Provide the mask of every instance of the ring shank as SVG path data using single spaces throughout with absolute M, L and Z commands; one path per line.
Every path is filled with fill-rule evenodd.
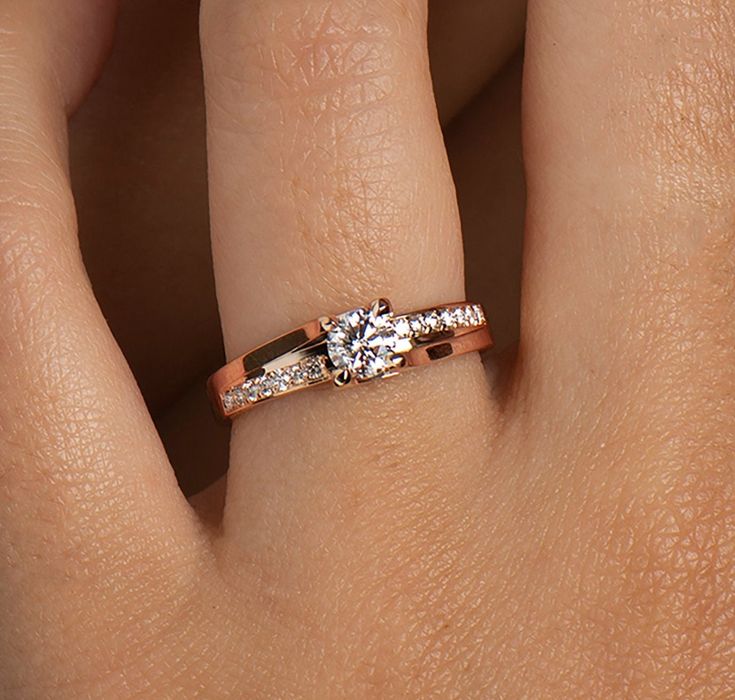
M 320 337 L 323 333 L 318 320 L 313 320 L 250 351 L 233 359 L 213 374 L 208 381 L 211 391 L 222 393 L 234 385 L 244 380 L 265 366 L 275 363 L 281 358 L 286 358 Z M 280 364 L 288 364 L 284 361 Z
M 483 351 L 489 349 L 493 346 L 492 336 L 487 325 L 456 334 L 451 337 L 440 339 L 417 346 L 406 354 L 408 366 L 416 367 L 431 364 L 437 361 L 464 354 Z
M 208 392 L 217 416 L 226 419 L 231 418 L 253 407 L 256 402 L 238 401 L 234 407 L 227 394 L 246 386 L 298 368 L 306 367 L 307 377 L 302 376 L 299 385 L 280 390 L 262 398 L 285 394 L 295 390 L 326 383 L 332 379 L 333 373 L 326 349 L 326 332 L 317 318 L 230 361 L 211 376 L 208 381 Z M 480 306 L 475 305 L 480 311 L 481 318 L 470 325 L 445 327 L 412 337 L 412 348 L 403 354 L 405 361 L 404 367 L 419 367 L 459 355 L 491 349 L 493 340 Z M 403 319 L 404 323 L 422 314 L 433 314 L 465 306 L 468 302 L 458 302 L 397 316 L 396 321 Z M 390 376 L 399 370 L 395 370 L 383 376 Z M 315 362 L 318 371 L 314 374 Z

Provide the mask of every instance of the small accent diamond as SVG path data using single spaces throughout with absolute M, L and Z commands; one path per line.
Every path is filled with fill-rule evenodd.
M 412 330 L 410 322 L 408 318 L 404 316 L 395 318 L 395 330 L 397 335 L 404 338 L 407 338 L 411 336 Z
M 255 378 L 246 381 L 243 385 L 243 387 L 247 401 L 250 403 L 254 403 L 258 400 L 259 396 L 259 378 Z
M 259 399 L 269 398 L 273 395 L 276 389 L 276 386 L 272 376 L 273 375 L 267 374 L 260 379 L 259 384 Z
M 308 381 L 317 381 L 325 378 L 326 372 L 323 357 L 311 357 L 301 361 L 301 367 L 304 373 L 305 377 Z
M 297 386 L 303 384 L 306 378 L 303 367 L 299 364 L 292 366 L 288 368 L 290 376 L 290 380 L 292 385 Z
M 463 326 L 467 325 L 467 318 L 464 312 L 464 307 L 459 306 L 451 313 L 454 318 L 454 325 L 461 328 Z
M 410 329 L 413 334 L 419 336 L 425 334 L 427 330 L 424 325 L 423 318 L 421 315 L 417 315 L 410 317 L 409 322 Z
M 440 315 L 437 311 L 430 311 L 425 314 L 425 324 L 430 332 L 434 333 L 441 330 L 442 323 Z
M 288 390 L 290 382 L 290 375 L 287 369 L 278 369 L 268 374 L 272 383 L 274 393 L 281 393 Z
M 450 309 L 445 308 L 440 311 L 439 314 L 441 322 L 443 329 L 450 329 L 454 327 L 454 318 Z
M 482 311 L 480 306 L 474 305 L 472 307 L 472 311 L 473 325 L 480 325 L 483 323 L 482 316 Z

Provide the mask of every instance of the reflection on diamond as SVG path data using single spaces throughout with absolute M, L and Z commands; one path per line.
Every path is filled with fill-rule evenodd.
M 430 332 L 437 332 L 441 330 L 442 323 L 441 322 L 441 318 L 438 311 L 431 311 L 426 314 L 425 321 L 426 325 Z
M 303 372 L 306 379 L 310 381 L 321 380 L 327 375 L 323 357 L 312 357 L 305 360 L 301 363 L 301 369 Z
M 258 379 L 254 379 L 247 382 L 243 386 L 246 398 L 249 403 L 253 403 L 257 401 L 259 397 L 260 392 L 259 383 Z
M 412 331 L 410 323 L 408 319 L 404 316 L 395 318 L 395 324 L 394 322 L 395 330 L 396 334 L 401 337 L 406 338 L 410 337 Z
M 415 315 L 409 319 L 409 323 L 411 331 L 415 336 L 419 336 L 425 334 L 428 329 L 424 326 L 423 316 L 419 315 Z
M 440 312 L 440 318 L 443 329 L 451 329 L 453 326 L 453 322 L 454 318 L 452 313 L 450 309 L 442 309 Z
M 465 313 L 463 307 L 459 307 L 453 310 L 452 314 L 454 325 L 460 327 L 466 325 L 466 318 Z
M 293 385 L 299 385 L 303 383 L 306 378 L 304 370 L 300 365 L 295 365 L 289 368 L 290 380 Z
M 411 349 L 410 339 L 402 335 L 396 327 L 395 319 L 392 312 L 378 314 L 371 308 L 357 308 L 335 317 L 336 327 L 327 334 L 327 352 L 332 363 L 339 370 L 346 370 L 359 379 L 366 380 L 380 376 L 399 366 L 402 361 L 400 354 Z

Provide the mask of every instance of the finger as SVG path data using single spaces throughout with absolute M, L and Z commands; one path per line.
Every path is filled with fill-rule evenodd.
M 229 357 L 313 318 L 387 295 L 399 311 L 463 297 L 462 247 L 453 190 L 432 96 L 425 36 L 426 9 L 424 2 L 260 2 L 205 2 L 202 6 L 202 36 L 207 102 L 213 248 L 221 316 Z M 317 543 L 316 532 L 303 523 L 318 525 L 327 541 L 335 538 L 334 524 L 345 516 L 345 490 L 367 488 L 396 513 L 417 507 L 408 496 L 408 485 L 426 480 L 440 488 L 426 491 L 427 500 L 450 491 L 460 501 L 467 496 L 463 470 L 471 483 L 477 462 L 456 457 L 482 450 L 487 406 L 485 380 L 477 355 L 344 392 L 308 391 L 262 408 L 235 422 L 224 531 L 269 548 L 276 542 L 304 540 L 304 552 Z M 374 527 L 367 508 L 361 511 L 359 529 Z M 247 524 L 258 524 L 255 538 Z
M 433 81 L 441 123 L 446 124 L 460 112 L 493 76 L 497 74 L 522 41 L 525 21 L 525 0 L 503 0 L 492 2 L 477 2 L 473 0 L 455 0 L 451 3 L 436 0 L 429 3 L 429 48 Z
M 705 362 L 720 370 L 727 365 L 718 349 L 733 344 L 713 339 L 712 331 L 729 333 L 732 323 L 713 323 L 714 317 L 730 318 L 732 306 L 727 279 L 731 269 L 734 136 L 731 105 L 735 92 L 735 5 L 708 0 L 622 3 L 536 0 L 530 4 L 525 93 L 526 149 L 529 189 L 527 245 L 524 267 L 524 369 L 539 390 L 578 413 L 580 400 L 591 401 L 596 415 L 608 387 L 645 381 L 658 389 L 655 404 L 667 401 L 663 386 L 672 386 L 671 376 L 692 377 L 693 363 Z
M 80 98 L 92 79 L 112 27 L 112 8 L 94 1 L 58 4 L 20 1 L 4 4 L 0 37 L 0 173 L 0 519 L 0 647 L 24 660 L 16 664 L 11 656 L 3 658 L 4 687 L 17 688 L 52 680 L 60 684 L 79 679 L 76 674 L 110 671 L 124 657 L 124 636 L 114 633 L 139 616 L 152 601 L 161 601 L 179 589 L 196 552 L 193 519 L 178 490 L 136 388 L 98 310 L 84 273 L 75 238 L 74 215 L 66 169 L 65 108 Z M 121 657 L 103 657 L 94 641 L 113 633 Z M 70 641 L 76 655 L 68 658 Z M 157 587 L 164 578 L 169 588 Z
M 504 350 L 518 341 L 518 315 L 524 191 L 520 139 L 520 99 L 521 57 L 517 56 L 445 132 L 452 172 L 458 189 L 465 249 L 469 251 L 466 263 L 468 295 L 492 308 L 493 334 L 497 350 Z M 445 114 L 455 115 L 466 100 L 498 67 L 509 44 L 509 23 L 523 16 L 523 2 L 477 7 L 470 2 L 462 4 L 461 12 L 447 14 L 442 3 L 429 3 L 429 47 L 434 88 L 439 106 L 445 103 Z M 219 464 L 226 464 L 227 455 L 220 450 L 220 439 L 228 439 L 228 433 L 212 426 L 210 411 L 199 399 L 187 394 L 158 423 L 170 458 L 177 469 L 181 466 L 178 476 L 185 493 L 193 493 L 211 481 Z M 473 43 L 477 51 L 458 51 L 465 47 L 467 34 L 479 40 L 481 33 L 486 39 L 482 45 Z M 203 475 L 201 452 L 203 446 L 210 451 L 206 463 L 212 468 Z M 212 435 L 203 445 L 193 445 L 193 436 Z M 213 501 L 221 503 L 221 481 Z M 496 41 L 487 41 L 489 32 Z M 218 457 L 212 460 L 212 447 Z
M 611 642 L 611 626 L 581 635 L 585 649 L 603 648 L 603 658 L 580 672 L 591 679 L 587 697 L 614 695 L 594 669 L 626 667 L 625 678 L 636 678 L 634 695 L 669 697 L 679 694 L 725 695 L 722 670 L 733 650 L 719 630 L 731 607 L 731 588 L 709 572 L 732 569 L 728 533 L 732 525 L 732 455 L 735 384 L 732 217 L 734 188 L 735 4 L 713 0 L 666 0 L 619 2 L 600 0 L 533 0 L 529 6 L 529 31 L 526 45 L 525 126 L 529 202 L 523 298 L 520 406 L 535 408 L 527 413 L 544 439 L 527 461 L 560 464 L 539 480 L 541 491 L 561 496 L 552 510 L 573 526 L 585 553 L 580 571 L 597 571 L 591 605 L 583 604 L 582 618 L 617 598 L 614 628 L 636 631 L 635 641 Z M 692 634 L 696 640 L 682 656 L 679 640 Z

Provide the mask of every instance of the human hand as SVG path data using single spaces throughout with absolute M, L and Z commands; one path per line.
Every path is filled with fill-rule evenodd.
M 10 2 L 3 16 L 3 68 L 0 312 L 0 612 L 1 686 L 6 697 L 502 697 L 729 697 L 733 692 L 732 498 L 733 338 L 731 196 L 734 10 L 710 0 L 617 3 L 546 0 L 530 3 L 524 94 L 525 154 L 529 188 L 520 351 L 514 362 L 484 369 L 477 357 L 466 357 L 349 391 L 312 391 L 260 407 L 234 424 L 225 515 L 213 528 L 183 498 L 136 386 L 98 310 L 79 258 L 66 164 L 64 116 L 82 97 L 100 66 L 114 8 L 87 1 L 52 9 L 40 2 Z M 405 310 L 463 297 L 462 252 L 454 196 L 433 104 L 424 43 L 424 6 L 417 1 L 325 2 L 207 0 L 202 7 L 212 241 L 224 338 L 229 357 L 325 311 L 338 311 L 383 293 Z

